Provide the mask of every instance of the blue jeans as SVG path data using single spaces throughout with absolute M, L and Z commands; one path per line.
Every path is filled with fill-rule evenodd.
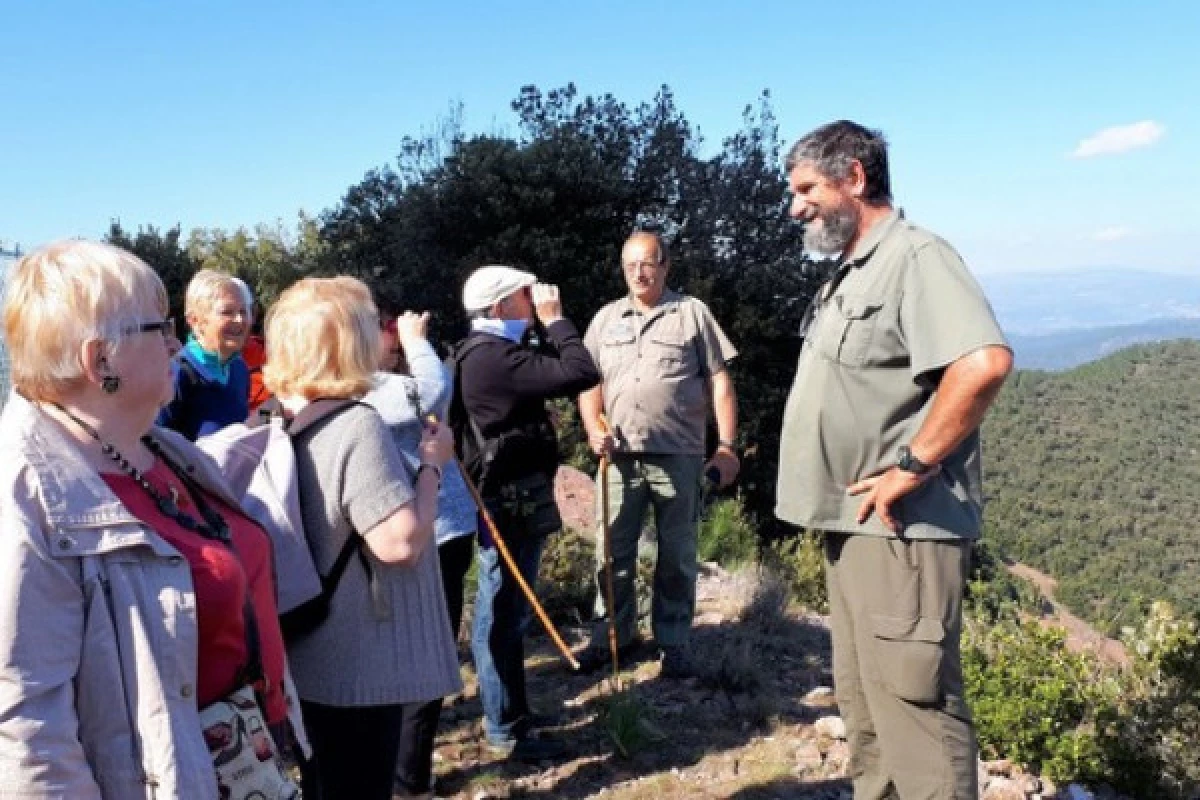
M 527 701 L 524 667 L 524 637 L 532 617 L 532 609 L 482 526 L 478 554 L 478 591 L 475 605 L 472 647 L 484 713 L 484 728 L 488 741 L 493 744 L 506 744 L 522 736 L 517 724 L 531 712 Z M 519 523 L 514 525 L 507 515 L 492 508 L 488 503 L 515 563 L 528 584 L 535 588 L 545 536 L 528 535 Z

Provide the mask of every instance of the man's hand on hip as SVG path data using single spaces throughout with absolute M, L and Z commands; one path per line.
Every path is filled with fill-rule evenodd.
M 862 524 L 874 513 L 878 514 L 880 521 L 898 535 L 904 527 L 892 514 L 892 507 L 904 496 L 914 491 L 940 471 L 940 465 L 921 476 L 894 466 L 883 472 L 856 482 L 847 488 L 847 494 L 852 496 L 865 495 L 857 516 L 857 523 Z

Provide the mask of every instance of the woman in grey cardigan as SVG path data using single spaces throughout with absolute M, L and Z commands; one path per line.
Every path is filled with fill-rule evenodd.
M 424 425 L 417 448 L 418 463 L 414 471 L 400 454 L 385 423 L 373 408 L 359 404 L 321 419 L 293 437 L 303 524 L 318 571 L 325 576 L 348 543 L 357 548 L 331 597 L 328 617 L 308 634 L 289 643 L 288 653 L 315 757 L 304 769 L 306 796 L 319 786 L 319 797 L 391 800 L 398 752 L 413 709 L 460 690 L 458 664 L 441 585 L 433 534 L 442 467 L 453 453 L 447 427 Z M 367 287 L 353 278 L 304 279 L 284 292 L 265 318 L 268 355 L 263 380 L 290 416 L 317 399 L 360 399 L 372 387 L 380 353 L 379 320 Z
M 428 313 L 405 312 L 397 316 L 385 315 L 381 335 L 382 351 L 381 369 L 375 387 L 363 400 L 377 409 L 390 430 L 402 455 L 416 468 L 423 417 L 430 414 L 444 421 L 452 387 L 450 374 L 427 339 Z M 472 559 L 477 522 L 476 509 L 455 461 L 445 464 L 435 529 L 439 565 L 452 632 L 456 640 L 462 616 L 464 581 Z M 397 776 L 398 797 L 432 797 L 432 756 L 442 697 L 412 711 L 401 746 Z

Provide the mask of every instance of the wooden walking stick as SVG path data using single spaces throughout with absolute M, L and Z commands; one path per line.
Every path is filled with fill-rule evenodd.
M 531 606 L 542 625 L 562 656 L 574 670 L 579 670 L 579 663 L 561 637 L 514 561 L 505 542 L 487 509 L 480 493 L 456 454 L 453 459 L 462 476 L 465 484 L 503 561 L 515 579 L 519 588 Z M 409 398 L 421 419 L 419 399 L 414 388 L 409 393 Z M 424 415 L 424 419 L 435 425 L 439 423 L 435 414 Z
M 601 514 L 607 609 L 607 626 L 608 640 L 612 659 L 613 683 L 619 683 L 618 643 L 615 620 L 614 583 L 611 546 L 608 469 L 610 462 L 607 452 L 600 457 L 599 467 L 601 488 Z M 609 428 L 605 417 L 602 413 L 599 419 L 600 430 L 607 435 Z
M 576 671 L 581 666 L 563 640 L 515 563 L 502 536 L 487 510 L 479 491 L 456 455 L 455 462 L 463 476 L 464 481 L 498 551 L 502 559 L 515 579 L 518 586 L 530 604 L 542 625 L 564 659 Z

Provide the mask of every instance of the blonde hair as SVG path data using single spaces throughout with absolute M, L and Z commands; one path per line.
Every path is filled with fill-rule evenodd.
M 308 399 L 357 397 L 371 390 L 381 351 L 378 315 L 369 290 L 360 280 L 339 275 L 333 278 L 310 278 L 301 280 L 283 292 L 267 313 L 265 323 L 267 359 L 263 369 L 264 385 L 276 396 L 302 396 Z
M 111 245 L 83 240 L 63 240 L 46 245 L 20 259 L 10 271 L 5 292 L 3 317 L 5 343 L 9 353 L 12 384 L 31 400 L 56 400 L 84 380 L 83 345 L 90 340 L 105 340 L 110 354 L 119 351 L 122 340 L 144 322 L 142 308 L 155 307 L 164 317 L 167 312 L 167 293 L 157 273 L 137 256 Z

